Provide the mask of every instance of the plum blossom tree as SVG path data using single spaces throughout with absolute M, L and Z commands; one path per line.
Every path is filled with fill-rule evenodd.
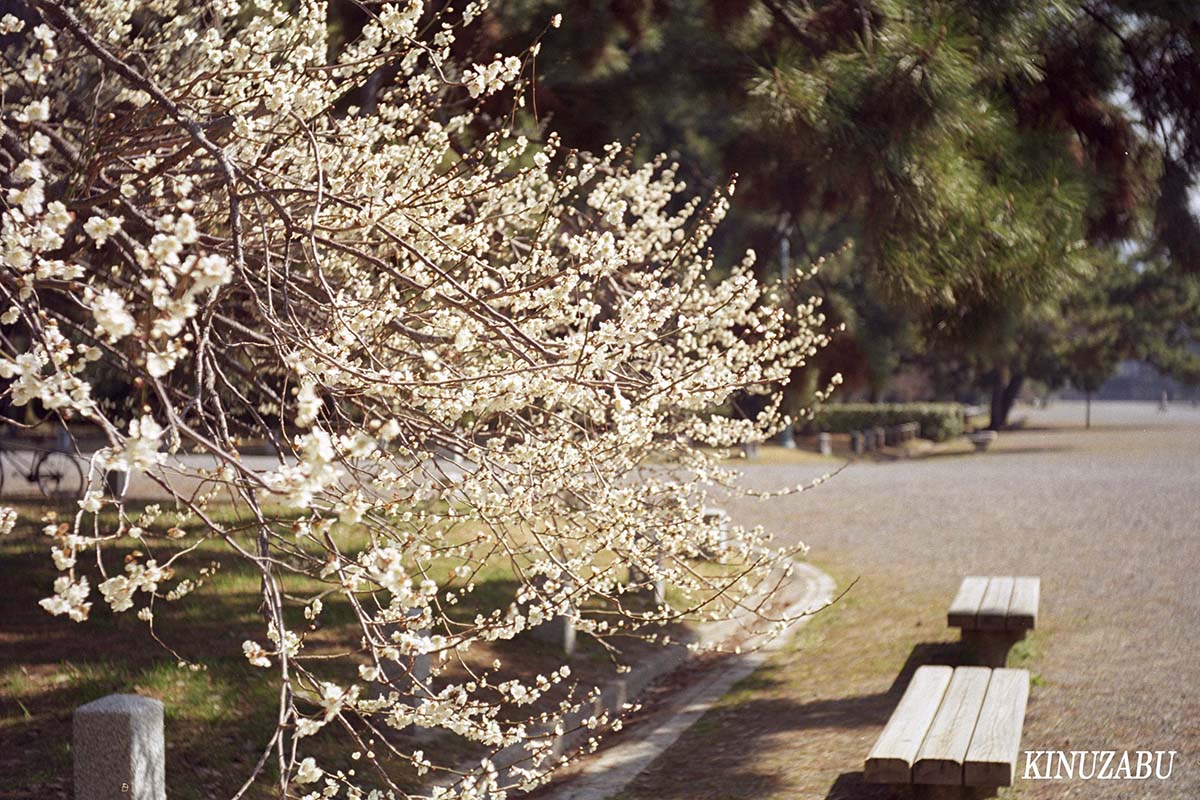
M 617 144 L 596 155 L 562 151 L 552 133 L 532 142 L 484 113 L 482 104 L 502 91 L 517 99 L 536 50 L 474 64 L 453 56 L 455 32 L 478 16 L 482 3 L 428 10 L 419 1 L 361 4 L 371 19 L 345 42 L 318 0 L 28 0 L 2 19 L 0 252 L 0 382 L 8 406 L 84 422 L 101 431 L 108 445 L 88 454 L 88 489 L 68 521 L 46 526 L 59 576 L 44 609 L 82 622 L 97 602 L 153 625 L 155 610 L 189 592 L 188 556 L 213 539 L 261 573 L 263 634 L 241 645 L 247 660 L 279 680 L 279 721 L 246 785 L 270 774 L 282 796 L 405 796 L 385 775 L 336 769 L 305 752 L 310 737 L 335 733 L 366 760 L 401 759 L 432 775 L 428 797 L 485 797 L 539 784 L 561 761 L 535 731 L 554 716 L 530 710 L 537 699 L 569 682 L 567 666 L 535 681 L 500 680 L 500 664 L 453 681 L 447 668 L 483 644 L 512 639 L 556 614 L 571 616 L 580 632 L 617 651 L 621 636 L 651 636 L 686 613 L 719 617 L 748 609 L 767 628 L 780 626 L 762 601 L 786 573 L 795 549 L 775 547 L 762 529 L 719 530 L 703 514 L 706 491 L 735 480 L 714 449 L 768 436 L 784 421 L 774 404 L 752 421 L 719 414 L 731 394 L 779 383 L 826 341 L 818 301 L 782 309 L 752 274 L 753 253 L 718 280 L 706 241 L 725 213 L 734 187 L 707 200 L 689 197 L 669 161 L 634 164 Z M 413 725 L 451 731 L 488 749 L 525 748 L 515 770 L 437 762 L 386 733 Z M 348 653 L 312 655 L 296 615 L 318 619 L 332 594 L 353 608 L 362 639 Z M 498 559 L 509 565 L 521 585 L 510 605 L 465 621 L 449 612 L 472 591 L 481 567 Z M 141 473 L 173 499 L 169 525 L 126 507 L 103 483 L 111 472 Z M 630 601 L 629 568 L 640 581 L 666 580 L 683 600 L 650 608 Z M 267 440 L 279 456 L 268 469 L 244 454 L 249 440 Z M 286 589 L 297 576 L 322 584 L 323 592 L 300 597 Z M 698 571 L 694 558 L 715 551 L 728 568 Z M 220 503 L 235 503 L 250 525 L 213 513 Z M 580 689 L 565 693 L 557 712 L 588 702 Z M 122 562 L 112 548 L 130 543 L 138 553 Z M 0 530 L 11 530 L 16 516 L 0 508 Z M 449 579 L 434 581 L 434 564 L 450 564 Z M 433 657 L 429 675 L 414 668 L 419 656 Z M 115 380 L 117 399 L 96 389 Z

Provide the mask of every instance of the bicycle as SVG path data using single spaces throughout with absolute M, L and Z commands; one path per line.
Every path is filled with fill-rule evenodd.
M 3 495 L 9 464 L 16 476 L 25 480 L 27 484 L 36 484 L 45 499 L 62 501 L 82 498 L 86 487 L 83 470 L 78 460 L 69 453 L 61 441 L 52 450 L 27 445 L 18 449 L 10 446 L 11 442 L 0 437 L 0 496 Z

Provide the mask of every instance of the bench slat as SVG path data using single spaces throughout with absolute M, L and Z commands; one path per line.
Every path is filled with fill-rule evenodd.
M 1008 669 L 994 669 L 992 673 L 967 754 L 963 772 L 963 781 L 967 786 L 1012 786 L 1019 754 L 1021 733 L 1029 694 L 1029 675 L 1026 670 Z
M 963 766 L 991 675 L 991 670 L 983 667 L 960 667 L 955 669 L 949 685 L 918 754 L 912 770 L 912 782 L 917 784 L 962 785 L 964 776 Z
M 865 781 L 875 783 L 909 783 L 912 775 L 912 765 L 951 680 L 953 669 L 947 666 L 921 666 L 916 671 L 904 694 L 866 760 L 864 771 Z
M 1007 629 L 1017 631 L 1035 629 L 1040 595 L 1040 580 L 1036 577 L 1019 577 L 1014 580 L 1014 585 L 1007 618 Z
M 978 576 L 969 576 L 964 578 L 948 611 L 948 623 L 950 627 L 974 628 L 978 611 L 988 585 L 988 578 Z
M 1013 591 L 1014 581 L 1013 577 L 991 577 L 988 583 L 987 589 L 980 604 L 976 622 L 977 630 L 1005 630 L 1007 625 L 1007 618 Z

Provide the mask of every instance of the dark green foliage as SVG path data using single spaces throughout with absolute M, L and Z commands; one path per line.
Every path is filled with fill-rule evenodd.
M 841 370 L 849 393 L 878 397 L 900 364 L 937 363 L 941 373 L 971 377 L 1009 397 L 1051 349 L 1038 341 L 1063 302 L 1124 302 L 1126 294 L 1088 294 L 1091 266 L 1134 244 L 1165 271 L 1177 275 L 1200 271 L 1200 225 L 1189 205 L 1200 169 L 1200 4 L 1157 0 L 986 0 L 623 0 L 619 2 L 515 0 L 496 9 L 490 29 L 514 44 L 533 36 L 556 10 L 564 11 L 564 27 L 547 36 L 538 67 L 537 107 L 569 145 L 591 148 L 636 136 L 641 154 L 671 152 L 694 189 L 705 191 L 735 172 L 741 177 L 734 212 L 715 241 L 719 257 L 732 259 L 748 246 L 758 250 L 764 276 L 780 275 L 779 241 L 786 236 L 795 265 L 832 257 L 815 281 L 791 288 L 798 303 L 813 293 L 823 296 L 832 322 L 847 325 L 840 342 L 815 361 L 823 376 Z M 1186 378 L 1189 338 L 1177 327 L 1158 345 L 1132 348 Z M 1146 338 L 1126 327 L 1121 341 Z M 793 386 L 814 384 L 797 375 Z
M 827 405 L 818 410 L 812 422 L 813 427 L 821 432 L 844 433 L 876 427 L 889 427 L 914 422 L 920 423 L 922 437 L 936 441 L 944 441 L 962 434 L 965 422 L 963 405 L 953 403 L 904 403 L 896 404 L 849 403 Z

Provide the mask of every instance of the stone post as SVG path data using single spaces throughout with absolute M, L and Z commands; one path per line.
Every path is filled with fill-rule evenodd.
M 165 758 L 163 705 L 160 701 L 136 695 L 113 694 L 76 708 L 73 718 L 73 745 L 75 800 L 165 800 Z
M 411 707 L 418 707 L 425 696 L 426 690 L 431 676 L 431 656 L 427 653 L 411 655 L 411 661 L 406 662 L 402 656 L 400 661 L 380 657 L 381 674 L 379 679 L 370 685 L 371 699 L 382 700 L 394 691 L 404 696 L 402 702 Z M 395 645 L 392 635 L 408 629 L 407 623 L 391 622 L 380 625 L 380 633 L 385 642 L 384 647 Z M 422 740 L 428 737 L 430 730 L 414 724 L 405 728 L 413 737 Z M 410 619 L 421 615 L 422 610 L 418 608 L 408 608 L 405 615 Z M 416 635 L 427 639 L 431 633 L 427 627 L 416 631 Z
M 640 590 L 647 593 L 650 597 L 654 606 L 657 607 L 666 604 L 666 583 L 662 578 L 655 578 L 632 564 L 629 568 L 629 579 L 631 584 L 640 584 Z M 656 559 L 656 565 L 661 565 L 661 554 Z
M 828 456 L 832 454 L 832 446 L 831 435 L 825 431 L 818 434 L 818 450 L 820 455 L 824 456 Z
M 876 444 L 876 448 L 881 449 L 886 446 L 886 429 L 880 426 L 874 429 Z
M 118 500 L 123 499 L 128 489 L 132 477 L 130 473 L 121 471 L 109 470 L 104 473 L 104 485 L 109 497 Z
M 412 656 L 409 664 L 381 657 L 382 680 L 374 684 L 376 697 L 385 697 L 391 689 L 410 694 L 409 702 L 415 706 L 420 702 L 418 685 L 427 685 L 430 677 L 430 655 L 426 653 Z M 405 623 L 387 623 L 380 626 L 380 632 L 388 647 L 393 643 L 392 635 L 408 629 Z M 420 608 L 408 608 L 405 615 L 410 618 L 417 617 L 422 613 Z M 430 634 L 429 628 L 417 630 L 417 636 L 428 638 Z
M 865 449 L 864 437 L 861 431 L 856 430 L 850 433 L 851 448 L 853 453 L 857 455 L 860 455 L 864 453 Z
M 536 639 L 550 643 L 562 648 L 565 655 L 570 656 L 574 653 L 576 642 L 576 631 L 573 617 L 569 615 L 557 615 L 552 618 L 531 629 L 530 632 Z M 544 576 L 536 576 L 535 583 L 540 590 L 547 580 Z
M 792 426 L 788 425 L 780 431 L 776 438 L 777 443 L 785 449 L 796 449 L 797 445 L 795 439 L 794 431 Z
M 573 619 L 567 615 L 557 615 L 547 621 L 531 629 L 531 633 L 535 638 L 562 648 L 565 655 L 569 656 L 574 653 L 576 641 L 576 632 Z

